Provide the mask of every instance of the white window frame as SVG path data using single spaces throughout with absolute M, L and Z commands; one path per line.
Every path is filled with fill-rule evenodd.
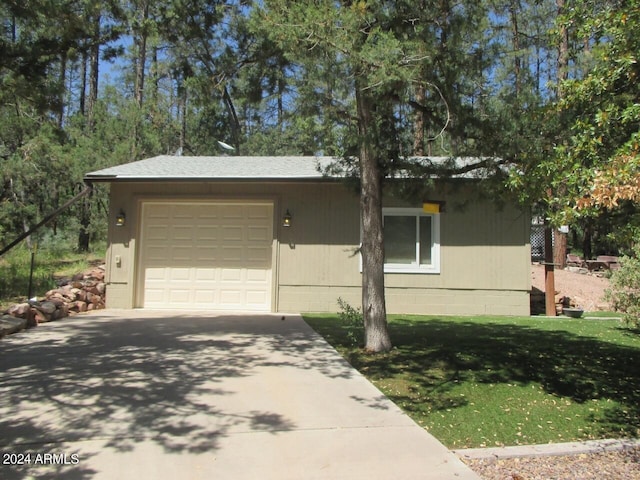
M 422 208 L 383 208 L 383 217 L 394 216 L 404 216 L 427 217 L 431 217 L 431 236 L 433 244 L 431 247 L 431 265 L 419 265 L 420 250 L 418 222 L 416 220 L 416 262 L 410 265 L 406 264 L 401 264 L 385 263 L 384 268 L 384 273 L 406 273 L 429 274 L 440 274 L 440 214 L 424 212 Z

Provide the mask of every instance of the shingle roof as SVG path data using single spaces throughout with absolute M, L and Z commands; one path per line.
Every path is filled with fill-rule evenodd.
M 255 156 L 158 156 L 88 173 L 84 179 L 94 181 L 141 180 L 169 180 L 248 179 L 322 179 L 323 175 L 320 169 L 333 162 L 333 157 L 295 156 L 279 156 L 275 157 Z
M 340 173 L 332 177 L 323 174 L 324 169 L 336 161 L 335 157 L 317 156 L 158 156 L 88 173 L 84 179 L 88 181 L 128 181 L 213 180 L 317 180 L 340 177 Z M 420 164 L 435 177 L 442 177 L 476 179 L 487 178 L 500 162 L 495 160 L 469 157 L 458 158 L 442 157 L 417 157 L 410 160 L 415 164 Z M 407 178 L 411 175 L 405 171 L 396 172 L 396 178 Z

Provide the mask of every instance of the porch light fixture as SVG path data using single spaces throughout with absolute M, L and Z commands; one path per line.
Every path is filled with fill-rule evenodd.
M 282 225 L 284 227 L 291 227 L 292 217 L 288 209 L 287 209 L 285 214 L 283 218 Z
M 125 226 L 126 221 L 126 217 L 125 213 L 121 210 L 120 211 L 115 217 L 115 226 L 117 227 L 121 227 Z

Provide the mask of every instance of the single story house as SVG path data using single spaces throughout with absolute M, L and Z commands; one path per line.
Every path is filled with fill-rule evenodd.
M 355 307 L 361 303 L 361 275 L 359 197 L 342 179 L 323 175 L 318 168 L 333 161 L 327 157 L 200 157 L 160 156 L 87 173 L 85 181 L 110 183 L 110 203 L 107 260 L 107 307 L 126 308 L 284 312 L 338 311 L 337 299 L 341 297 Z M 512 205 L 499 206 L 472 193 L 478 180 L 460 179 L 458 188 L 436 188 L 429 198 L 408 202 L 386 197 L 384 203 L 387 309 L 389 313 L 424 314 L 529 314 L 530 272 L 530 213 Z

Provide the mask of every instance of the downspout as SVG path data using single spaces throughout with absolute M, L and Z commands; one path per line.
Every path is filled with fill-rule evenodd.
M 60 207 L 48 215 L 33 227 L 21 235 L 0 251 L 0 256 L 3 255 L 14 247 L 41 227 L 49 222 L 80 199 L 89 194 L 93 189 L 93 185 L 89 182 L 85 180 L 85 187 L 82 192 L 81 192 L 66 202 Z

